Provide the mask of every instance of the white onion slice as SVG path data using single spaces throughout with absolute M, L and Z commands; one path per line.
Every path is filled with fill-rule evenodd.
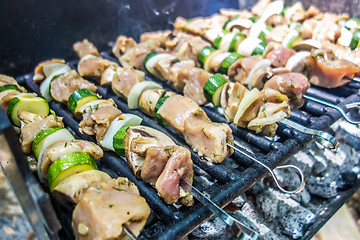
M 260 94 L 259 90 L 255 88 L 250 91 L 246 92 L 238 107 L 238 108 L 237 112 L 234 118 L 234 124 L 237 125 L 238 125 L 240 119 L 244 113 L 250 106 L 255 100 L 257 100 Z
M 139 107 L 139 100 L 141 95 L 145 90 L 157 88 L 162 88 L 162 86 L 154 82 L 150 81 L 144 81 L 137 83 L 131 90 L 128 97 L 128 105 L 129 109 L 138 109 Z
M 256 38 L 246 38 L 238 45 L 237 52 L 238 53 L 244 56 L 251 56 L 252 53 L 257 46 L 262 42 L 260 39 Z
M 237 27 L 238 27 L 238 26 L 242 28 L 249 29 L 253 24 L 253 22 L 251 20 L 247 19 L 236 19 L 231 21 L 227 24 L 226 29 L 227 30 L 231 31 L 232 28 Z
M 270 3 L 265 9 L 262 15 L 258 21 L 260 22 L 264 22 L 270 17 L 276 14 L 280 14 L 282 11 L 284 7 L 284 1 L 278 0 L 280 1 L 275 1 Z
M 145 64 L 145 68 L 154 76 L 160 79 L 161 79 L 161 76 L 158 75 L 156 71 L 154 71 L 154 66 L 161 60 L 165 58 L 175 58 L 175 57 L 169 54 L 165 53 L 160 53 L 150 58 Z
M 341 30 L 341 35 L 337 41 L 338 44 L 344 46 L 349 47 L 352 39 L 353 35 L 349 30 L 344 27 L 342 27 Z
M 306 51 L 302 51 L 298 52 L 289 58 L 285 66 L 285 68 L 291 71 L 292 72 L 302 72 L 305 67 L 305 63 L 306 59 L 310 56 L 310 52 Z
M 296 30 L 291 30 L 285 37 L 282 42 L 282 44 L 285 48 L 289 48 L 289 46 L 290 48 L 289 43 L 299 36 L 299 32 Z

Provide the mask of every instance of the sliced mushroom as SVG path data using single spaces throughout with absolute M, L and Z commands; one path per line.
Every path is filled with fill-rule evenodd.
M 315 48 L 316 49 L 322 48 L 321 47 L 321 43 L 319 41 L 311 39 L 305 39 L 307 40 L 299 41 L 295 42 L 293 45 L 293 49 L 297 51 L 303 50 L 304 51 L 310 51 Z
M 97 170 L 91 170 L 75 174 L 67 178 L 58 184 L 54 189 L 52 193 L 55 199 L 65 206 L 65 207 L 72 208 L 74 204 L 78 203 L 86 190 L 92 185 L 99 182 L 103 182 L 112 179 L 107 173 Z
M 286 64 L 285 68 L 292 72 L 303 72 L 303 71 L 305 67 L 306 59 L 310 56 L 310 52 L 306 51 L 299 51 L 301 52 L 297 52 L 296 54 L 289 58 Z
M 100 83 L 101 86 L 107 85 L 111 84 L 116 74 L 116 70 L 118 66 L 117 64 L 111 64 L 110 66 L 106 68 L 104 72 L 101 74 Z
M 268 68 L 269 68 L 271 64 L 271 60 L 267 59 L 262 59 L 264 60 L 259 61 L 251 70 L 247 78 L 247 80 L 248 86 L 247 84 L 248 89 L 256 88 L 260 89 L 262 88 L 264 84 L 263 80 L 264 76 L 266 76 L 268 72 Z
M 33 79 L 34 81 L 38 83 L 45 79 L 46 76 L 43 69 L 44 67 L 44 66 L 55 63 L 60 63 L 64 64 L 65 62 L 65 60 L 61 59 L 50 59 L 52 60 L 47 60 L 42 62 L 38 64 L 35 68 Z
M 163 133 L 159 131 L 149 127 L 143 126 L 135 126 L 127 128 L 126 134 L 124 140 L 125 153 L 127 161 L 135 176 L 139 177 L 140 175 L 141 167 L 145 159 L 144 153 L 146 149 L 152 146 L 163 147 L 161 146 L 175 145 L 172 139 Z
M 283 46 L 279 43 L 272 41 L 268 43 L 264 51 L 262 56 L 265 58 L 266 58 L 269 53 L 274 49 L 282 48 Z
M 155 117 L 155 108 L 160 98 L 161 98 L 165 95 L 166 91 L 167 90 L 161 89 L 151 89 L 147 90 L 141 94 L 139 102 L 139 105 L 142 111 L 146 114 L 151 117 Z
M 245 94 L 247 90 L 244 86 L 237 82 L 229 82 L 227 83 L 226 83 L 223 89 L 221 94 L 221 98 L 220 102 L 221 106 L 224 110 L 224 115 L 229 123 L 233 122 L 236 113 L 239 105 Z

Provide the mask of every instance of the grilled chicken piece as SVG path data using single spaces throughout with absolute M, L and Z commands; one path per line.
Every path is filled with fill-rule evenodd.
M 120 62 L 123 66 L 131 66 L 137 69 L 139 69 L 144 70 L 143 61 L 146 55 L 152 51 L 163 52 L 164 52 L 164 49 L 160 48 L 158 44 L 155 40 L 151 39 L 147 40 L 138 44 L 135 43 L 129 45 L 132 47 L 127 46 L 127 47 L 115 45 L 113 49 L 113 51 L 116 56 L 120 56 L 118 58 Z M 128 38 L 124 36 L 119 36 L 117 42 L 118 44 L 125 42 L 131 42 L 135 41 L 131 38 Z M 124 51 L 120 50 L 122 49 L 126 51 Z
M 15 90 L 6 90 L 8 91 L 4 91 L 0 93 L 0 104 L 3 109 L 6 110 L 8 105 L 11 100 L 19 94 L 21 93 Z
M 271 60 L 272 66 L 277 67 L 285 67 L 285 66 L 287 62 L 290 57 L 296 54 L 296 52 L 292 49 L 287 48 L 283 47 L 277 47 L 270 51 L 265 57 Z
M 261 17 L 261 16 L 266 8 L 271 2 L 271 0 L 260 0 L 252 7 L 251 12 L 251 13 L 257 16 Z
M 87 153 L 92 156 L 95 161 L 103 156 L 103 151 L 99 146 L 94 143 L 82 140 L 72 140 L 70 141 L 60 141 L 55 143 L 47 148 L 44 153 L 42 157 L 40 169 L 42 178 L 47 180 L 47 173 L 50 166 L 54 162 L 62 156 L 74 152 L 83 152 Z
M 322 41 L 321 44 L 322 48 L 327 49 L 333 52 L 333 53 L 337 58 L 346 60 L 351 62 L 359 66 L 360 66 L 360 49 L 358 48 L 351 50 L 351 48 L 342 46 L 337 44 L 332 43 L 328 41 Z
M 253 16 L 253 14 L 249 11 L 245 9 L 246 10 L 232 9 L 220 9 L 220 14 L 227 17 L 231 19 L 234 19 L 235 17 L 243 19 L 243 18 L 248 19 L 252 18 Z
M 247 85 L 248 84 L 247 79 L 248 75 L 253 67 L 263 58 L 257 54 L 256 56 L 254 56 L 242 58 L 237 59 L 229 68 L 228 73 L 229 78 L 231 78 L 240 83 L 243 85 Z
M 286 19 L 282 16 L 278 14 L 276 14 L 271 16 L 265 21 L 267 22 L 265 22 L 267 26 L 270 26 L 274 28 L 275 27 L 287 24 L 287 23 Z
M 272 77 L 265 83 L 264 88 L 270 88 L 278 91 L 289 97 L 291 109 L 295 109 L 300 108 L 304 102 L 303 96 L 309 88 L 310 84 L 307 78 L 303 74 L 297 73 L 281 73 L 283 74 L 278 74 Z
M 115 93 L 120 97 L 126 100 L 128 97 L 132 88 L 138 83 L 144 81 L 144 76 L 145 76 L 144 72 L 136 70 L 133 67 L 129 66 L 124 66 L 124 68 L 118 67 L 114 76 L 112 83 L 112 88 Z
M 170 96 L 163 104 L 160 108 L 157 113 L 168 123 L 176 130 L 182 133 L 184 132 L 184 128 L 186 119 L 187 119 L 193 115 L 197 115 L 202 117 L 204 119 L 210 121 L 206 114 L 199 105 L 189 98 L 176 94 L 177 95 Z
M 63 118 L 52 115 L 46 116 L 48 117 L 43 117 L 36 114 L 30 113 L 23 110 L 19 110 L 18 112 L 18 116 L 21 121 L 25 123 L 25 126 L 22 126 L 20 136 L 20 141 L 22 149 L 25 154 L 29 154 L 31 151 L 31 147 L 34 139 L 38 133 L 45 129 L 53 127 L 58 127 L 63 128 L 64 126 L 62 120 Z
M 330 51 L 321 49 L 317 50 L 313 49 L 311 52 L 311 57 L 308 58 L 306 62 L 306 70 L 310 77 L 310 82 L 315 85 L 324 87 L 328 88 L 332 88 L 344 85 L 350 81 L 349 79 L 353 78 L 355 74 L 359 73 L 360 67 L 349 61 L 342 59 L 337 59 L 334 54 Z
M 289 29 L 288 25 L 279 25 L 275 27 L 274 27 L 266 37 L 265 40 L 267 42 L 274 42 L 281 43 L 289 32 L 290 32 L 290 27 Z
M 180 79 L 180 82 L 186 82 L 185 86 L 183 90 L 184 96 L 189 98 L 195 101 L 198 105 L 202 105 L 208 102 L 204 95 L 203 88 L 206 82 L 206 81 L 213 75 L 208 72 L 202 69 L 198 68 L 187 68 L 189 69 L 184 69 L 178 72 L 178 79 Z
M 12 77 L 8 77 L 10 76 L 0 74 L 0 87 L 10 84 L 16 85 L 21 91 L 22 92 L 27 92 L 25 88 L 19 85 L 17 81 Z
M 224 112 L 225 117 L 229 123 L 233 122 L 235 116 L 237 112 L 240 101 L 244 96 L 247 90 L 244 86 L 237 82 L 229 82 L 224 85 L 221 95 L 221 98 L 220 103 L 222 108 Z
M 175 129 L 183 134 L 187 143 L 197 152 L 201 155 L 203 155 L 212 162 L 220 162 L 228 156 L 232 154 L 232 150 L 228 148 L 226 144 L 233 142 L 232 132 L 229 126 L 225 124 L 213 123 L 211 122 L 204 111 L 191 99 L 178 95 L 173 95 L 167 99 L 158 111 L 158 114 Z
M 166 31 L 162 31 L 146 32 L 140 35 L 140 42 L 144 42 L 149 40 L 150 39 L 154 40 L 156 41 L 158 46 L 165 47 L 165 44 L 168 40 L 169 39 L 173 38 L 173 34 L 172 31 L 168 30 L 164 30 Z
M 98 183 L 88 188 L 79 202 L 76 206 L 73 213 L 72 224 L 73 231 L 76 239 L 86 240 L 87 239 L 119 239 L 126 238 L 126 234 L 123 230 L 124 225 L 133 233 L 138 236 L 143 228 L 150 213 L 150 209 L 145 199 L 141 197 L 136 186 L 126 178 L 119 177 L 118 179 L 113 179 Z
M 171 79 L 167 79 L 172 87 L 174 89 L 179 92 L 183 92 L 187 79 L 182 78 L 180 72 L 185 72 L 195 67 L 195 65 L 194 61 L 190 60 L 184 60 L 182 61 L 174 63 L 170 68 L 171 75 Z
M 78 71 L 81 76 L 87 78 L 98 80 L 100 79 L 106 69 L 110 67 L 114 69 L 115 67 L 115 69 L 119 66 L 117 63 L 104 59 L 101 57 L 96 57 L 92 55 L 87 55 L 81 59 L 78 64 Z
M 55 63 L 59 63 L 64 64 L 65 62 L 65 60 L 61 59 L 50 59 L 52 60 L 47 60 L 42 62 L 38 64 L 35 68 L 33 79 L 34 82 L 38 83 L 44 80 L 46 76 L 43 70 L 44 66 Z
M 68 99 L 73 92 L 79 89 L 86 88 L 94 92 L 96 92 L 97 88 L 95 85 L 85 80 L 74 70 L 60 76 L 52 81 L 50 85 L 51 87 L 50 89 L 51 95 L 56 101 L 61 102 L 66 104 Z
M 83 39 L 85 40 L 77 42 L 73 45 L 73 48 L 79 57 L 79 58 L 83 58 L 85 56 L 90 54 L 94 56 L 100 56 L 98 51 L 96 47 L 90 42 L 86 39 Z
M 126 52 L 130 49 L 136 46 L 137 44 L 133 38 L 129 38 L 125 36 L 121 35 L 117 38 L 117 40 L 112 50 L 113 54 L 118 58 L 120 58 L 122 54 Z
M 100 182 L 104 182 L 110 180 L 111 178 L 107 173 L 97 170 L 91 170 L 75 174 L 68 177 L 59 183 L 53 190 L 52 194 L 56 200 L 66 207 L 73 209 L 74 205 L 78 203 L 82 197 L 85 192 L 90 186 Z
M 110 100 L 109 104 L 99 104 L 96 109 L 92 108 L 88 109 L 85 114 L 84 112 L 83 119 L 79 124 L 80 128 L 80 131 L 86 134 L 91 135 L 96 135 L 97 142 L 101 143 L 102 140 L 106 132 L 112 121 L 121 115 L 122 113 L 113 103 L 112 105 Z
M 214 123 L 201 116 L 193 114 L 193 115 L 188 117 L 185 121 L 183 134 L 187 143 L 201 156 L 205 157 L 207 159 L 211 162 L 218 163 L 222 162 L 226 157 L 230 156 L 234 151 L 226 145 L 228 144 L 226 143 L 233 144 L 234 140 L 231 129 L 227 124 L 219 123 Z

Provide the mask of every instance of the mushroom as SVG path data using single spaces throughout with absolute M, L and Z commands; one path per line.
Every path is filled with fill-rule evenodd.
M 103 182 L 112 179 L 107 173 L 97 170 L 90 170 L 75 174 L 67 178 L 58 184 L 54 189 L 52 193 L 55 199 L 59 202 L 66 207 L 71 208 L 80 201 L 85 191 L 92 185 L 99 182 Z
M 233 122 L 234 117 L 237 111 L 239 103 L 240 103 L 244 96 L 247 90 L 244 86 L 237 82 L 229 82 L 224 85 L 221 95 L 221 98 L 220 102 L 221 106 L 224 110 L 224 115 L 226 118 L 228 122 Z
M 304 51 L 311 51 L 313 48 L 317 49 L 321 48 L 321 43 L 319 41 L 312 39 L 305 39 L 307 40 L 299 41 L 295 42 L 293 45 L 293 49 L 297 51 L 303 50 Z
M 135 176 L 139 177 L 140 175 L 141 167 L 145 159 L 145 154 L 148 147 L 155 146 L 160 147 L 172 145 L 176 145 L 175 144 L 172 139 L 163 133 L 159 131 L 149 127 L 143 126 L 134 126 L 128 128 L 124 139 L 125 154 L 127 161 Z
M 162 89 L 148 89 L 141 94 L 139 102 L 139 105 L 142 111 L 149 116 L 154 117 L 155 117 L 155 108 L 160 98 L 162 98 L 166 92 L 166 90 Z
M 310 56 L 310 52 L 306 51 L 299 51 L 301 52 L 297 52 L 296 54 L 289 58 L 285 66 L 285 68 L 292 72 L 303 72 L 305 65 L 306 59 Z
M 33 79 L 36 83 L 40 83 L 41 82 L 45 79 L 46 75 L 46 73 L 44 73 L 44 66 L 54 63 L 59 63 L 64 64 L 65 62 L 65 60 L 61 59 L 52 59 L 50 60 L 44 61 L 38 64 L 35 68 Z

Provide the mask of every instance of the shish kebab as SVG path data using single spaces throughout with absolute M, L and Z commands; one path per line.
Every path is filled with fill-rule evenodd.
M 19 86 L 15 79 L 4 75 L 0 75 L 0 104 L 16 127 L 20 127 L 20 141 L 23 152 L 32 159 L 32 153 L 37 161 L 36 165 L 38 176 L 41 182 L 46 182 L 53 196 L 63 205 L 71 209 L 75 206 L 72 218 L 72 226 L 76 239 L 103 239 L 124 238 L 127 234 L 132 239 L 140 233 L 150 213 L 150 209 L 145 200 L 140 195 L 136 186 L 126 178 L 122 177 L 114 179 L 104 172 L 98 170 L 95 161 L 103 157 L 103 152 L 101 148 L 92 142 L 77 139 L 65 128 L 61 117 L 56 116 L 53 112 L 49 115 L 49 106 L 45 99 L 38 97 L 32 93 L 27 93 L 23 87 Z
M 159 89 L 159 86 L 154 86 L 153 82 L 149 81 L 137 83 L 134 78 L 134 73 L 144 73 L 127 66 L 123 68 L 119 67 L 114 70 L 113 66 L 108 64 L 109 61 L 99 56 L 96 47 L 91 43 L 86 40 L 74 44 L 74 49 L 81 59 L 78 64 L 79 73 L 87 77 L 98 81 L 102 85 L 111 83 L 115 93 L 123 99 L 127 99 L 129 108 L 139 108 L 146 114 L 152 117 L 155 116 L 160 124 L 168 123 L 175 129 L 181 132 L 181 122 L 187 122 L 182 118 L 189 118 L 190 122 L 193 117 L 202 117 L 207 115 L 194 101 L 185 97 L 176 94 L 168 97 L 163 89 Z M 212 122 L 206 118 L 204 122 L 206 125 L 202 128 L 195 126 L 196 134 L 201 135 L 199 139 L 204 139 L 206 146 L 200 149 L 205 149 L 209 145 L 209 141 L 214 141 L 218 135 L 208 135 L 212 133 L 204 127 L 220 126 L 214 122 L 213 125 L 207 125 Z M 279 188 L 285 192 L 294 193 L 300 190 L 304 185 L 303 177 L 300 169 L 295 166 L 289 165 L 283 166 L 278 168 L 293 168 L 300 173 L 302 180 L 301 186 L 295 190 L 291 191 L 287 191 L 281 187 L 271 169 L 266 166 L 250 155 L 246 154 L 246 156 L 264 167 L 270 172 Z M 137 87 L 145 89 L 141 90 L 141 96 L 137 97 L 138 105 L 131 102 L 131 94 L 133 90 L 129 90 L 130 87 L 138 92 Z M 165 106 L 163 111 L 166 112 L 166 109 L 171 108 L 171 116 L 162 115 L 161 108 Z M 239 149 L 234 147 L 231 143 L 227 142 L 227 146 L 240 152 L 245 153 Z M 187 127 L 191 123 L 182 123 Z M 173 106 L 179 106 L 175 111 Z M 196 124 L 201 126 L 201 122 L 196 122 Z M 202 151 L 203 156 L 207 156 Z M 211 143 L 211 146 L 217 143 Z M 196 144 L 201 144 L 201 141 Z M 197 114 L 190 114 L 192 112 Z M 206 157 L 207 159 L 215 161 Z M 148 85 L 150 89 L 147 89 Z
M 303 91 L 309 87 L 306 77 L 298 73 L 290 74 L 290 76 L 295 75 L 294 88 L 287 87 L 282 93 L 278 92 L 279 88 L 275 91 L 270 89 L 259 92 L 255 90 L 248 92 L 244 86 L 239 83 L 228 82 L 223 76 L 218 74 L 213 76 L 205 70 L 195 67 L 198 60 L 199 51 L 203 48 L 208 48 L 208 43 L 200 38 L 184 34 L 177 37 L 172 35 L 170 31 L 163 32 L 147 33 L 142 35 L 142 42 L 138 44 L 131 38 L 123 36 L 119 36 L 113 49 L 114 54 L 118 57 L 121 63 L 125 66 L 129 65 L 139 69 L 144 69 L 144 67 L 153 75 L 162 80 L 168 80 L 171 87 L 177 91 L 185 93 L 183 94 L 192 99 L 199 104 L 205 104 L 207 100 L 212 101 L 215 106 L 221 106 L 224 111 L 224 115 L 228 122 L 234 122 L 234 125 L 245 127 L 265 135 L 275 136 L 277 126 L 276 122 L 282 120 L 290 114 L 290 108 L 288 104 L 288 97 L 282 94 L 290 90 L 293 95 L 299 94 L 289 99 L 292 105 L 300 105 L 303 101 L 301 98 Z M 336 146 L 336 140 L 330 135 L 325 132 L 304 128 L 304 127 L 287 119 L 286 125 L 293 127 L 300 131 L 320 136 L 320 140 L 325 146 L 333 148 Z M 87 65 L 80 60 L 78 69 L 84 76 L 91 75 L 91 71 L 88 72 Z M 170 54 L 164 52 L 163 46 L 169 46 L 176 57 Z M 212 94 L 205 95 L 203 89 L 212 90 Z M 267 107 L 259 109 L 262 105 Z M 262 99 L 267 99 L 266 104 Z M 85 59 L 84 62 L 91 62 Z M 291 78 L 287 77 L 291 83 Z M 285 85 L 289 81 L 284 81 Z M 254 101 L 256 104 L 251 105 Z
M 40 63 L 36 68 L 34 78 L 38 81 L 46 76 L 40 68 L 47 69 L 52 69 L 47 76 L 53 79 L 49 82 L 51 88 L 44 91 L 44 85 L 41 85 L 43 95 L 50 89 L 50 94 L 56 101 L 67 102 L 68 107 L 78 119 L 82 113 L 84 115 L 80 124 L 81 130 L 86 134 L 95 134 L 99 144 L 104 148 L 110 150 L 114 150 L 121 156 L 125 155 L 128 163 L 136 176 L 154 185 L 160 194 L 168 204 L 179 202 L 186 206 L 191 206 L 193 203 L 193 198 L 188 191 L 193 192 L 202 203 L 232 227 L 236 234 L 259 238 L 258 234 L 249 228 L 230 216 L 222 210 L 208 198 L 200 193 L 197 189 L 191 186 L 193 173 L 191 160 L 189 150 L 183 147 L 177 146 L 174 143 L 168 136 L 152 128 L 141 126 L 134 127 L 130 125 L 136 125 L 140 123 L 135 115 L 127 114 L 122 114 L 123 118 L 115 119 L 111 122 L 105 134 L 101 129 L 106 126 L 103 121 L 109 121 L 108 116 L 110 112 L 116 112 L 113 100 L 102 100 L 92 92 L 83 90 L 89 90 L 86 88 L 78 88 L 77 83 L 70 84 L 76 79 L 84 87 L 92 88 L 94 86 L 80 77 L 74 70 L 70 71 L 67 66 L 57 60 Z M 70 88 L 56 93 L 56 88 L 61 85 Z M 104 102 L 110 102 L 111 108 L 107 113 L 102 110 L 108 105 Z M 57 69 L 66 68 L 68 72 L 60 73 Z M 76 106 L 72 103 L 74 97 L 78 98 Z M 90 125 L 88 124 L 90 118 L 96 122 L 90 121 Z M 89 130 L 90 126 L 95 130 L 96 131 Z M 108 131 L 111 136 L 109 138 Z

